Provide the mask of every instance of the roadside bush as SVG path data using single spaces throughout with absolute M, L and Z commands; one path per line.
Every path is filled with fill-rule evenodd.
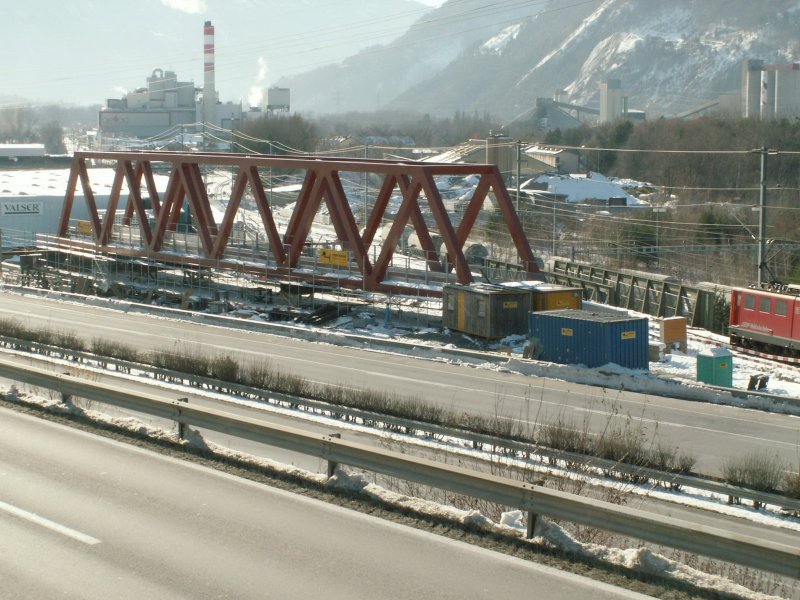
M 605 432 L 596 442 L 592 454 L 600 458 L 640 466 L 648 466 L 648 454 L 644 446 L 644 438 L 642 430 L 632 427 L 627 423 L 621 427 L 613 427 Z
M 697 460 L 695 456 L 685 451 L 681 450 L 675 459 L 671 470 L 678 473 L 685 474 L 692 473 Z
M 8 318 L 2 318 L 0 321 L 0 335 L 30 341 L 30 333 L 19 321 Z
M 243 384 L 252 387 L 259 389 L 269 389 L 271 382 L 275 377 L 275 373 L 269 361 L 258 363 L 251 363 L 240 369 Z
M 125 344 L 96 338 L 90 343 L 90 352 L 98 356 L 111 358 L 131 362 L 140 362 L 140 356 L 138 351 L 134 348 Z
M 594 445 L 591 440 L 586 427 L 580 428 L 573 423 L 560 418 L 554 421 L 541 425 L 539 434 L 540 442 L 545 446 L 555 450 L 559 450 L 581 454 L 592 454 L 594 449 Z
M 661 443 L 659 443 L 649 451 L 647 462 L 653 468 L 664 471 L 671 471 L 675 470 L 677 459 L 676 457 L 677 449 L 665 446 Z
M 176 371 L 202 377 L 208 377 L 210 373 L 210 366 L 208 357 L 183 350 L 174 352 L 156 351 L 150 355 L 151 363 L 158 368 Z
M 790 472 L 785 475 L 783 482 L 783 489 L 786 496 L 792 498 L 800 499 L 800 468 L 797 472 Z
M 238 362 L 229 356 L 219 355 L 209 360 L 210 377 L 229 383 L 240 383 L 240 367 Z
M 40 331 L 29 330 L 27 337 L 24 339 L 46 345 L 56 345 L 58 337 L 55 331 L 48 329 L 38 330 Z
M 86 342 L 82 338 L 71 332 L 58 332 L 53 335 L 52 345 L 58 346 L 58 347 L 78 352 L 80 352 L 87 350 Z
M 759 451 L 747 454 L 743 456 L 726 460 L 722 467 L 723 478 L 728 484 L 766 492 L 776 492 L 783 480 L 786 466 L 783 460 L 776 456 L 768 453 Z

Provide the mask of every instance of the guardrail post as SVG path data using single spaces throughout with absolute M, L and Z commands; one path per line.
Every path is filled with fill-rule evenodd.
M 526 539 L 531 540 L 534 536 L 535 526 L 539 515 L 536 513 L 529 511 L 527 514 L 527 518 Z
M 61 402 L 64 404 L 70 404 L 72 399 L 72 395 L 67 393 L 62 392 L 61 395 Z M 63 371 L 62 374 L 68 376 L 72 374 L 68 371 Z
M 186 424 L 180 420 L 181 414 L 180 408 L 178 408 L 176 412 L 176 419 L 178 427 L 178 436 L 180 440 L 184 440 L 186 432 Z M 181 403 L 188 403 L 188 397 L 177 398 L 176 402 Z
M 329 478 L 333 476 L 335 472 L 338 467 L 338 463 L 336 461 L 328 460 L 327 465 L 327 477 Z M 341 439 L 341 433 L 333 433 L 328 436 L 331 438 Z

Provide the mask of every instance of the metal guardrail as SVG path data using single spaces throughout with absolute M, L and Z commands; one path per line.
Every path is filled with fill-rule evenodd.
M 347 465 L 528 511 L 531 522 L 537 514 L 610 531 L 619 534 L 793 578 L 800 578 L 800 548 L 695 524 L 669 517 L 655 517 L 643 511 L 564 493 L 403 454 L 287 427 L 267 424 L 251 418 L 236 416 L 219 410 L 195 407 L 176 401 L 169 401 L 148 395 L 131 393 L 116 387 L 85 381 L 31 367 L 22 367 L 0 359 L 0 376 L 17 381 L 175 421 L 181 424 L 211 430 L 313 456 L 334 463 Z
M 482 445 L 509 450 L 524 456 L 532 455 L 626 476 L 635 479 L 693 488 L 763 505 L 767 504 L 791 511 L 800 512 L 800 500 L 781 495 L 758 491 L 689 475 L 665 471 L 559 450 L 551 449 L 525 442 L 499 438 L 486 434 L 477 433 L 368 411 L 260 389 L 240 384 L 150 366 L 84 352 L 65 350 L 55 346 L 0 336 L 0 344 L 23 346 L 31 351 L 42 350 L 53 353 L 69 355 L 86 362 L 93 361 L 127 370 L 147 371 L 155 378 L 180 379 L 196 387 L 221 388 L 245 396 L 257 398 L 266 403 L 283 403 L 321 412 L 332 412 L 366 422 L 379 422 L 389 427 L 464 440 L 475 445 Z M 798 403 L 799 400 L 758 392 L 749 391 L 740 394 L 757 395 Z M 711 386 L 721 391 L 730 392 L 740 391 L 718 386 Z

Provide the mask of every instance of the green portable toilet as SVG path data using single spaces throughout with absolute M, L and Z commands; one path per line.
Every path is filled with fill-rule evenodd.
M 697 356 L 697 381 L 710 384 L 726 387 L 732 387 L 733 363 L 733 357 L 730 351 L 725 348 L 719 347 L 714 347 L 699 352 Z

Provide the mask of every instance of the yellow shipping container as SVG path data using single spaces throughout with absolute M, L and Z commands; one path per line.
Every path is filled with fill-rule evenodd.
M 531 289 L 532 295 L 532 311 L 543 311 L 568 309 L 582 310 L 582 290 L 579 288 L 572 288 L 553 285 L 541 285 Z

